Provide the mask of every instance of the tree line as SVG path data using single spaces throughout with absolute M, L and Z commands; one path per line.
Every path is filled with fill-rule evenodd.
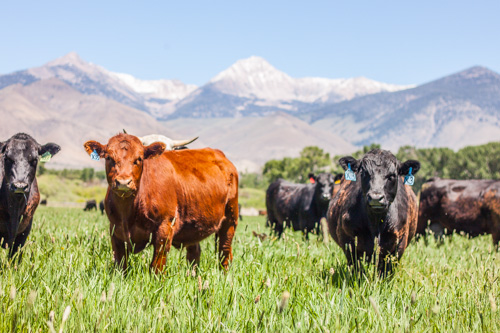
M 399 161 L 404 161 L 410 159 L 418 160 L 421 164 L 421 169 L 415 176 L 414 190 L 418 191 L 423 183 L 430 178 L 435 177 L 457 179 L 500 179 L 500 142 L 492 142 L 482 145 L 465 147 L 455 152 L 449 148 L 417 148 L 410 146 L 403 146 L 395 154 Z M 274 159 L 265 163 L 262 174 L 247 173 L 240 176 L 240 187 L 266 188 L 272 182 L 279 178 L 283 178 L 296 183 L 308 183 L 308 173 L 329 172 L 336 174 L 345 172 L 337 162 L 343 155 L 332 157 L 320 148 L 315 146 L 304 147 L 298 157 L 292 158 Z M 375 148 L 380 148 L 379 144 L 371 144 L 351 154 L 354 158 L 360 159 L 365 153 Z

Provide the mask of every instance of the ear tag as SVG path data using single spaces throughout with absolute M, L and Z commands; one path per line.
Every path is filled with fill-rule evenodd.
M 406 185 L 410 185 L 410 186 L 414 185 L 414 176 L 412 174 L 412 166 L 411 168 L 410 166 L 408 175 L 405 176 L 404 180 L 404 184 Z
M 46 153 L 45 151 L 45 153 L 41 155 L 40 162 L 46 162 L 50 161 L 52 155 L 51 154 L 48 150 Z
M 348 163 L 348 170 L 345 171 L 345 179 L 348 180 L 352 181 L 356 181 L 356 176 L 354 172 L 351 168 L 350 163 Z
M 94 150 L 90 155 L 91 159 L 94 160 L 99 161 L 100 159 L 99 155 L 95 149 Z

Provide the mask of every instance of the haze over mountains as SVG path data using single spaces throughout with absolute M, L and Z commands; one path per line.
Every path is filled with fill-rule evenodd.
M 108 138 L 125 128 L 129 133 L 140 135 L 162 133 L 175 138 L 185 138 L 200 134 L 200 139 L 193 147 L 209 146 L 222 149 L 240 170 L 254 171 L 269 159 L 297 155 L 304 146 L 316 144 L 332 154 L 348 154 L 363 144 L 381 143 L 383 147 L 394 150 L 406 144 L 422 147 L 446 146 L 456 148 L 500 139 L 500 75 L 483 67 L 476 67 L 418 86 L 399 86 L 363 78 L 336 79 L 316 78 L 293 78 L 275 68 L 262 58 L 256 56 L 240 60 L 199 88 L 176 80 L 140 80 L 128 74 L 111 72 L 97 65 L 86 62 L 75 53 L 71 53 L 42 66 L 0 76 L 0 113 L 4 120 L 0 129 L 1 141 L 20 130 L 30 133 L 40 142 L 51 141 L 62 143 L 63 149 L 53 165 L 60 167 L 96 166 L 83 151 L 82 143 L 90 138 L 106 142 Z

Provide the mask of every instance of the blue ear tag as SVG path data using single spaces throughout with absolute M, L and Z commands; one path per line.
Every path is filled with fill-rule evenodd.
M 91 159 L 94 160 L 99 161 L 100 159 L 99 155 L 95 149 L 94 150 L 90 155 Z
M 345 179 L 348 180 L 352 181 L 356 181 L 356 176 L 354 172 L 351 168 L 350 163 L 348 163 L 348 170 L 345 171 Z
M 48 150 L 46 153 L 45 151 L 45 153 L 41 155 L 40 162 L 46 162 L 50 161 L 52 155 L 51 154 Z
M 405 176 L 404 180 L 404 184 L 406 185 L 410 185 L 410 186 L 414 185 L 414 176 L 412 174 L 412 166 L 411 168 L 410 166 L 408 175 Z

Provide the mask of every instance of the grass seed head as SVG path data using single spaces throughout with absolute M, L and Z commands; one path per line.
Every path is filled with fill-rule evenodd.
M 62 323 L 66 322 L 69 317 L 71 310 L 71 306 L 68 305 L 65 309 L 63 315 L 62 319 Z
M 329 270 L 330 275 L 332 275 L 333 276 L 335 272 L 334 268 L 332 266 Z
M 271 281 L 268 277 L 265 282 L 265 287 L 269 289 L 271 286 Z
M 261 295 L 260 294 L 258 295 L 257 296 L 254 301 L 255 305 L 256 304 L 260 301 Z
M 9 296 L 12 301 L 16 298 L 16 289 L 14 285 L 12 285 L 10 289 L 10 294 Z
M 31 290 L 28 296 L 27 301 L 28 306 L 31 307 L 34 305 L 37 296 L 37 292 L 35 290 Z
M 111 299 L 112 299 L 115 287 L 115 284 L 112 282 L 110 285 L 110 287 L 108 291 L 107 297 L 107 301 L 111 301 Z
M 209 281 L 207 280 L 206 279 L 203 285 L 203 290 L 207 290 L 209 287 Z
M 102 302 L 106 302 L 106 293 L 103 289 L 100 300 Z
M 281 313 L 286 307 L 288 303 L 288 301 L 290 297 L 290 293 L 288 291 L 284 291 L 282 295 L 279 307 L 279 312 Z
M 495 299 L 492 293 L 489 294 L 489 299 L 492 313 L 493 312 L 496 312 L 497 308 L 497 306 L 495 300 Z
M 369 299 L 370 303 L 378 317 L 381 318 L 381 315 L 377 304 L 374 298 L 370 296 L 369 295 Z
M 198 290 L 201 291 L 203 287 L 202 283 L 202 279 L 201 276 L 198 276 Z

